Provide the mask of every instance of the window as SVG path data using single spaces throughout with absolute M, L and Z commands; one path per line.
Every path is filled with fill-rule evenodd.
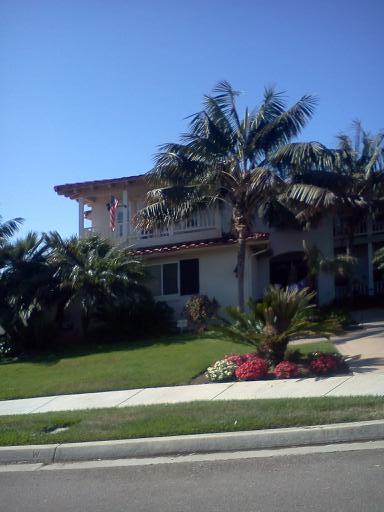
M 169 295 L 178 293 L 178 263 L 170 263 L 168 264 L 163 264 L 163 295 Z
M 180 295 L 199 294 L 199 259 L 190 259 L 188 260 L 180 260 Z
M 178 262 L 154 265 L 147 267 L 150 275 L 148 282 L 148 286 L 154 296 L 179 295 L 199 294 L 199 259 L 189 259 Z
M 162 290 L 161 269 L 161 265 L 154 265 L 148 267 L 149 277 L 147 284 L 148 287 L 154 296 L 157 296 L 162 295 Z
M 117 215 L 116 219 L 117 223 L 117 228 L 118 236 L 121 237 L 123 236 L 123 211 L 121 207 L 118 207 L 117 210 Z

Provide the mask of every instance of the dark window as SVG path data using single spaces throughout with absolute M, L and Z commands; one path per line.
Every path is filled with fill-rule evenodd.
M 163 264 L 163 295 L 178 294 L 178 267 L 177 263 L 172 263 L 168 264 Z
M 187 260 L 180 260 L 180 295 L 199 294 L 199 259 L 189 259 Z
M 154 296 L 158 296 L 162 295 L 161 284 L 161 272 L 162 270 L 161 265 L 153 265 L 148 267 L 147 266 L 149 275 L 148 278 L 147 285 L 150 290 Z

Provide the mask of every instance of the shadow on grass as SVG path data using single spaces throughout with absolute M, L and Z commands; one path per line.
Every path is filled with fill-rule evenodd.
M 200 340 L 213 340 L 217 339 L 217 335 L 208 332 L 200 335 L 189 331 L 188 333 L 167 335 L 156 338 L 132 340 L 122 340 L 110 342 L 106 338 L 97 343 L 83 343 L 76 346 L 74 345 L 58 348 L 56 352 L 42 353 L 34 355 L 23 356 L 15 360 L 9 360 L 0 361 L 0 365 L 9 365 L 21 363 L 32 363 L 47 366 L 55 366 L 60 360 L 75 358 L 97 354 L 105 354 L 113 352 L 127 351 L 156 346 L 162 347 L 184 344 Z

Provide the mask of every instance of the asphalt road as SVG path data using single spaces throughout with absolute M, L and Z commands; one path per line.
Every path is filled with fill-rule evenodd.
M 375 450 L 286 456 L 266 458 L 150 465 L 146 466 L 80 469 L 42 470 L 30 472 L 17 471 L 0 473 L 0 508 L 1 512 L 167 512 L 207 511 L 212 512 L 242 511 L 251 512 L 291 512 L 295 511 L 380 512 L 384 511 L 384 448 Z

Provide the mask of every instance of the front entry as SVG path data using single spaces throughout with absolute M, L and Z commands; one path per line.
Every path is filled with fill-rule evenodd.
M 306 263 L 304 259 L 304 252 L 297 251 L 299 252 L 293 252 L 281 254 L 270 259 L 270 284 L 282 287 L 292 286 L 297 285 L 298 289 L 305 288 L 308 271 Z

